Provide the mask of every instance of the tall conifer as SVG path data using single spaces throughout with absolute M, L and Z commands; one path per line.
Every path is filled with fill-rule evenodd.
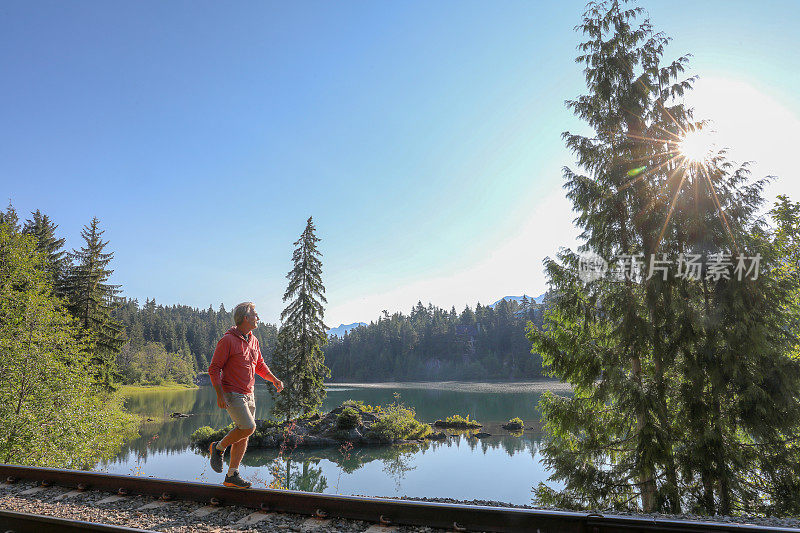
M 46 270 L 50 275 L 54 290 L 58 294 L 63 296 L 63 286 L 65 279 L 67 261 L 66 253 L 63 249 L 65 238 L 57 238 L 54 231 L 59 227 L 48 216 L 37 209 L 32 214 L 32 218 L 25 223 L 23 233 L 35 236 L 38 251 L 44 255 Z
M 309 217 L 307 224 L 299 239 L 294 243 L 295 249 L 292 256 L 293 268 L 287 275 L 289 283 L 282 300 L 290 302 L 281 314 L 282 325 L 271 365 L 284 382 L 284 390 L 275 396 L 274 413 L 289 419 L 295 414 L 305 414 L 315 411 L 322 403 L 325 397 L 324 379 L 331 374 L 325 363 L 322 348 L 327 341 L 327 328 L 323 321 L 324 310 L 322 304 L 327 303 L 322 277 L 321 253 L 318 249 L 313 220 Z
M 766 267 L 755 281 L 711 277 L 705 267 L 696 279 L 676 275 L 675 266 L 682 255 L 699 254 L 705 266 L 715 253 L 761 255 L 767 265 L 776 256 L 755 213 L 761 201 L 761 181 L 751 182 L 746 168 L 736 169 L 719 154 L 702 162 L 690 162 L 678 152 L 682 134 L 702 128 L 680 102 L 684 91 L 691 89 L 691 79 L 680 79 L 687 57 L 664 63 L 662 57 L 668 39 L 653 29 L 640 8 L 627 9 L 622 1 L 590 2 L 578 29 L 586 35 L 577 61 L 584 64 L 588 93 L 566 104 L 595 131 L 591 137 L 564 133 L 566 144 L 575 153 L 580 170 L 564 169 L 566 194 L 573 204 L 584 242 L 578 251 L 595 253 L 608 260 L 621 275 L 588 281 L 578 276 L 579 254 L 568 250 L 545 262 L 552 289 L 551 309 L 543 329 L 529 327 L 529 337 L 553 375 L 574 385 L 573 398 L 544 395 L 541 405 L 546 423 L 545 460 L 566 488 L 557 492 L 541 484 L 536 493 L 540 502 L 572 507 L 619 508 L 679 512 L 683 504 L 710 513 L 752 509 L 770 500 L 762 496 L 772 492 L 767 483 L 752 484 L 768 456 L 782 466 L 769 469 L 779 477 L 789 470 L 791 453 L 776 459 L 797 430 L 798 365 L 786 356 L 789 338 L 782 309 L 790 289 Z M 641 253 L 639 273 L 631 260 Z M 674 265 L 665 277 L 659 267 Z
M 13 232 L 19 232 L 19 218 L 16 210 L 12 204 L 10 200 L 5 211 L 0 211 L 0 223 L 7 225 L 8 231 Z
M 99 221 L 96 217 L 80 232 L 86 244 L 79 250 L 73 250 L 69 255 L 74 262 L 67 277 L 66 288 L 68 295 L 68 309 L 77 319 L 93 345 L 93 353 L 91 369 L 97 383 L 109 389 L 115 380 L 115 358 L 124 343 L 124 331 L 120 323 L 110 315 L 120 290 L 118 285 L 109 284 L 108 280 L 113 271 L 107 268 L 113 258 L 113 253 L 104 252 L 108 242 L 102 240 L 103 231 L 99 227 Z

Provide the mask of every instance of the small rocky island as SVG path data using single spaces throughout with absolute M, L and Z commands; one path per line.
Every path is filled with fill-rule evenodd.
M 483 425 L 475 420 L 470 420 L 469 415 L 465 417 L 455 414 L 443 420 L 437 420 L 433 425 L 438 428 L 459 429 L 474 429 L 483 427 Z
M 398 444 L 410 442 L 417 442 L 424 439 L 442 439 L 447 436 L 442 433 L 434 434 L 430 425 L 418 421 L 413 410 L 394 403 L 387 407 L 366 405 L 362 402 L 350 400 L 324 415 L 319 413 L 289 421 L 279 422 L 268 420 L 257 420 L 255 433 L 250 437 L 249 446 L 264 448 L 278 448 L 282 446 L 297 447 L 322 447 L 336 445 L 348 442 L 355 446 L 368 446 Z M 211 442 L 221 439 L 234 426 L 230 425 L 217 431 L 208 426 L 201 427 L 191 435 L 192 444 L 201 449 L 206 449 Z

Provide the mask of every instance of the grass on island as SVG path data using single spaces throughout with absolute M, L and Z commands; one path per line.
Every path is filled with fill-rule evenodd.
M 135 393 L 144 392 L 169 391 L 184 390 L 191 390 L 199 388 L 196 384 L 190 384 L 170 382 L 166 382 L 158 385 L 143 385 L 139 384 L 133 385 L 121 385 L 118 390 L 124 395 Z
M 484 426 L 475 420 L 470 420 L 468 414 L 465 418 L 457 414 L 448 417 L 443 421 L 438 419 L 433 425 L 436 427 L 452 429 L 467 429 L 484 427 Z

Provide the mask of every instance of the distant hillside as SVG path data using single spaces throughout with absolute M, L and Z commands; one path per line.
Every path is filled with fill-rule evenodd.
M 333 335 L 338 337 L 342 337 L 349 331 L 361 325 L 367 325 L 363 322 L 357 322 L 345 325 L 341 323 L 338 327 L 329 329 L 328 331 L 328 335 Z

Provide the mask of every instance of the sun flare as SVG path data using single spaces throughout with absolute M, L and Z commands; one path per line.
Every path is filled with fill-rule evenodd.
M 679 144 L 679 150 L 682 155 L 690 161 L 698 163 L 706 161 L 711 157 L 714 151 L 715 145 L 712 133 L 707 130 L 698 129 L 689 131 L 685 134 Z

